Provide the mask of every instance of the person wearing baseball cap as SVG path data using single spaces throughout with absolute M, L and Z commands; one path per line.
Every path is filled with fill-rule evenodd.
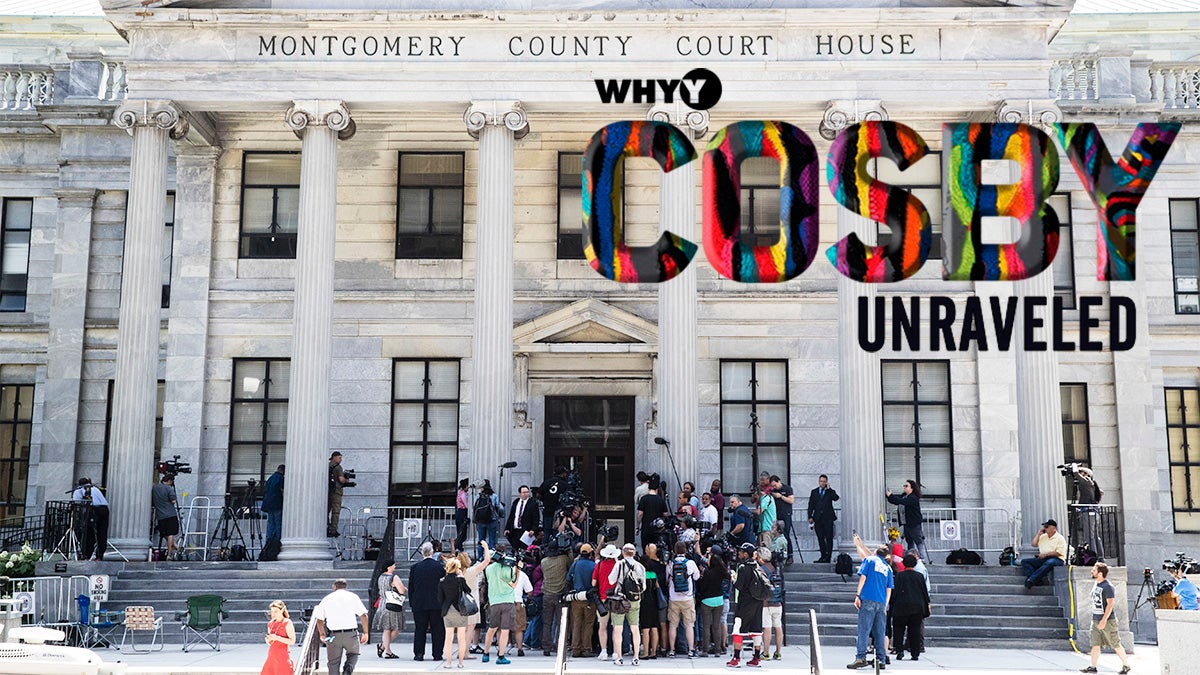
M 736 607 L 734 624 L 732 633 L 733 655 L 726 665 L 732 668 L 738 668 L 743 644 L 748 637 L 753 644 L 753 657 L 746 665 L 752 667 L 759 667 L 762 650 L 763 616 L 764 602 L 754 597 L 751 591 L 751 585 L 757 582 L 756 577 L 761 574 L 757 557 L 757 547 L 749 542 L 739 545 L 734 575 L 734 588 L 736 592 Z
M 628 603 L 628 609 L 623 612 L 610 611 L 610 620 L 613 626 L 612 653 L 617 666 L 624 665 L 622 655 L 624 624 L 628 622 L 631 632 L 633 652 L 632 665 L 638 666 L 641 647 L 640 621 L 641 599 L 646 587 L 645 577 L 646 573 L 645 567 L 636 559 L 636 547 L 631 543 L 625 543 L 620 551 L 621 555 L 609 575 L 610 586 L 616 589 Z
M 570 605 L 570 641 L 573 658 L 589 657 L 593 655 L 590 651 L 592 634 L 596 615 L 596 606 L 588 599 L 572 599 Z M 568 570 L 567 579 L 570 590 L 574 593 L 585 592 L 590 590 L 596 564 L 592 558 L 593 548 L 590 544 L 584 543 L 579 547 L 579 554 Z
M 1037 547 L 1039 552 L 1036 557 L 1021 559 L 1021 567 L 1026 577 L 1025 588 L 1028 589 L 1040 582 L 1043 577 L 1051 572 L 1054 567 L 1065 565 L 1068 547 L 1066 540 L 1057 529 L 1056 520 L 1050 519 L 1043 523 L 1041 528 L 1032 540 L 1032 546 Z

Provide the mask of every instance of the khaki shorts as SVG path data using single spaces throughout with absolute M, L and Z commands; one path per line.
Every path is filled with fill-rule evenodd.
M 489 606 L 488 623 L 489 628 L 495 628 L 501 630 L 514 630 L 516 622 L 516 607 L 515 603 L 504 603 Z
M 668 622 L 669 626 L 675 626 L 679 624 L 681 617 L 684 624 L 692 627 L 695 623 L 695 604 L 693 599 L 686 600 L 673 600 L 669 601 L 668 612 Z
M 641 601 L 630 601 L 630 608 L 627 614 L 609 614 L 613 627 L 620 627 L 627 623 L 632 627 L 636 628 L 639 626 Z
M 515 623 L 515 630 L 519 635 L 523 635 L 527 627 L 526 607 L 522 602 L 521 604 L 514 604 L 516 612 Z
M 1090 643 L 1092 647 L 1101 646 L 1107 646 L 1115 649 L 1121 646 L 1118 635 L 1116 621 L 1110 616 L 1103 629 L 1097 628 L 1097 620 L 1093 617 L 1092 627 L 1090 633 Z
M 783 628 L 782 613 L 782 606 L 765 606 L 763 609 L 763 627 L 765 631 L 773 628 Z

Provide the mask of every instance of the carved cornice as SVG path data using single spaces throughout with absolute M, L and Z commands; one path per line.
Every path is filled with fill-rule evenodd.
M 514 137 L 518 139 L 523 138 L 529 132 L 529 125 L 526 113 L 519 101 L 476 101 L 471 103 L 464 114 L 464 123 L 469 134 L 474 138 L 478 138 L 481 131 L 488 125 L 502 125 L 514 133 Z
M 61 205 L 72 203 L 82 206 L 92 206 L 99 190 L 92 188 L 76 188 L 64 187 L 54 189 L 55 197 L 58 199 Z
M 866 121 L 887 121 L 890 117 L 880 100 L 855 100 L 835 100 L 829 102 L 819 127 L 819 133 L 825 140 L 833 140 L 841 131 L 854 124 Z
M 114 112 L 113 121 L 116 126 L 132 134 L 135 127 L 155 127 L 166 130 L 174 141 L 185 137 L 190 127 L 182 110 L 172 102 L 163 100 L 127 100 Z
M 285 115 L 285 121 L 298 138 L 303 138 L 303 132 L 310 126 L 324 126 L 337 133 L 339 140 L 347 140 L 355 135 L 356 125 L 348 109 L 343 102 L 326 100 L 295 100 Z
M 678 103 L 674 105 L 658 105 L 651 108 L 647 115 L 648 121 L 665 122 L 688 131 L 693 139 L 702 137 L 707 133 L 709 121 L 708 111 L 695 110 Z
M 995 113 L 995 122 L 1006 123 L 1023 123 L 1041 127 L 1047 127 L 1062 120 L 1062 113 L 1055 101 L 1051 100 L 1015 99 L 1017 100 L 1004 100 L 997 107 Z

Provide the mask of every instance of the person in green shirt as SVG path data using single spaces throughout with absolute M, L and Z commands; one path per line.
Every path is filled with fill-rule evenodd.
M 763 490 L 757 494 L 758 506 L 754 511 L 757 518 L 757 532 L 763 545 L 769 546 L 773 537 L 771 533 L 777 519 L 777 514 L 775 501 L 769 490 Z
M 516 618 L 516 610 L 514 589 L 517 584 L 519 571 L 516 566 L 507 566 L 498 561 L 507 551 L 504 543 L 498 543 L 495 555 L 485 563 L 484 573 L 488 587 L 487 594 L 489 604 L 488 615 L 488 630 L 483 644 L 484 652 L 481 660 L 486 663 L 490 656 L 490 647 L 494 636 L 499 631 L 497 666 L 511 663 L 505 655 L 510 633 L 515 628 Z

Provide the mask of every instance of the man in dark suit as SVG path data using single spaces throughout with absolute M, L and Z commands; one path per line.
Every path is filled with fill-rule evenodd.
M 508 513 L 503 533 L 505 537 L 512 544 L 514 552 L 527 548 L 527 544 L 521 541 L 521 537 L 527 532 L 532 536 L 540 525 L 540 517 L 538 508 L 532 498 L 531 492 L 528 486 L 522 485 L 519 489 L 519 498 L 514 501 Z
M 833 543 L 834 522 L 837 517 L 832 503 L 841 499 L 835 491 L 829 487 L 827 475 L 822 474 L 819 478 L 819 486 L 811 491 L 808 504 L 808 522 L 813 528 L 818 540 L 820 551 L 820 558 L 815 562 L 822 563 L 827 563 L 831 562 Z
M 434 555 L 433 544 L 426 542 L 420 547 L 423 559 L 411 567 L 408 588 L 408 597 L 414 620 L 414 636 L 413 649 L 415 661 L 424 661 L 427 633 L 432 634 L 432 659 L 440 660 L 444 652 L 445 626 L 438 597 L 439 584 L 445 573 L 443 565 Z

